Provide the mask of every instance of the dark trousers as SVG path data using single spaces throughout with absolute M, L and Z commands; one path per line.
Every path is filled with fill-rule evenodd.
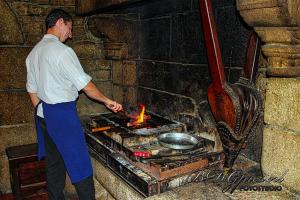
M 47 132 L 46 127 L 45 120 L 42 118 L 38 118 L 43 132 L 45 144 L 46 160 L 46 168 L 47 188 L 49 200 L 65 200 L 63 190 L 65 186 L 66 174 L 66 168 L 62 157 L 55 144 Z M 80 200 L 95 200 L 95 191 L 93 177 L 91 176 L 79 182 L 73 184 L 75 188 Z

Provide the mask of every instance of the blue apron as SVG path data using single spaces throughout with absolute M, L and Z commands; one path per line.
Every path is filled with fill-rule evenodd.
M 42 102 L 44 117 L 46 123 L 46 127 L 49 135 L 53 141 L 56 145 L 58 150 L 61 154 L 65 164 L 67 171 L 73 184 L 74 183 L 78 182 L 92 175 L 92 171 L 93 173 L 90 157 L 88 153 L 85 139 L 77 112 L 76 107 L 76 101 L 71 102 L 54 104 L 49 104 Z M 38 121 L 39 120 L 36 114 L 35 115 L 38 145 L 38 158 L 40 159 L 45 156 L 44 141 L 42 130 Z

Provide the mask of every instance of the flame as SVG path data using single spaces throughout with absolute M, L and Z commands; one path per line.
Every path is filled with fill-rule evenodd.
M 134 114 L 130 116 L 132 120 L 126 124 L 128 125 L 126 126 L 132 126 L 141 124 L 147 120 L 152 118 L 151 117 L 150 115 L 145 115 L 145 107 L 142 103 L 140 106 L 140 108 L 141 110 L 139 114 Z
M 143 123 L 144 121 L 145 106 L 142 104 L 139 106 L 141 107 L 141 111 L 135 123 L 140 124 L 138 123 Z

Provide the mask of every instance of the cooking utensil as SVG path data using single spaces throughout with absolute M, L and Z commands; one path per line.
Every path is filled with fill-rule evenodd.
M 163 146 L 173 149 L 191 149 L 195 147 L 199 142 L 199 141 L 196 137 L 186 133 L 172 132 L 168 133 L 164 133 L 158 136 L 158 142 Z

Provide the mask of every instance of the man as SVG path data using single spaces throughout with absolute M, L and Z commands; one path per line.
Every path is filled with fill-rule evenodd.
M 103 95 L 91 81 L 91 77 L 84 72 L 74 51 L 69 47 L 62 43 L 72 36 L 72 17 L 67 13 L 60 9 L 55 9 L 48 14 L 45 21 L 47 32 L 42 39 L 33 49 L 28 56 L 26 60 L 27 74 L 27 82 L 26 87 L 33 105 L 36 109 L 36 125 L 39 148 L 38 153 L 39 159 L 44 156 L 46 157 L 46 165 L 47 187 L 49 199 L 58 200 L 64 199 L 63 191 L 65 184 L 66 173 L 67 171 L 78 195 L 81 200 L 91 200 L 95 199 L 95 192 L 92 174 L 92 170 L 91 161 L 88 153 L 84 136 L 76 110 L 76 100 L 78 97 L 78 91 L 82 90 L 86 95 L 95 100 L 102 103 L 108 108 L 114 112 L 121 111 L 123 106 Z

